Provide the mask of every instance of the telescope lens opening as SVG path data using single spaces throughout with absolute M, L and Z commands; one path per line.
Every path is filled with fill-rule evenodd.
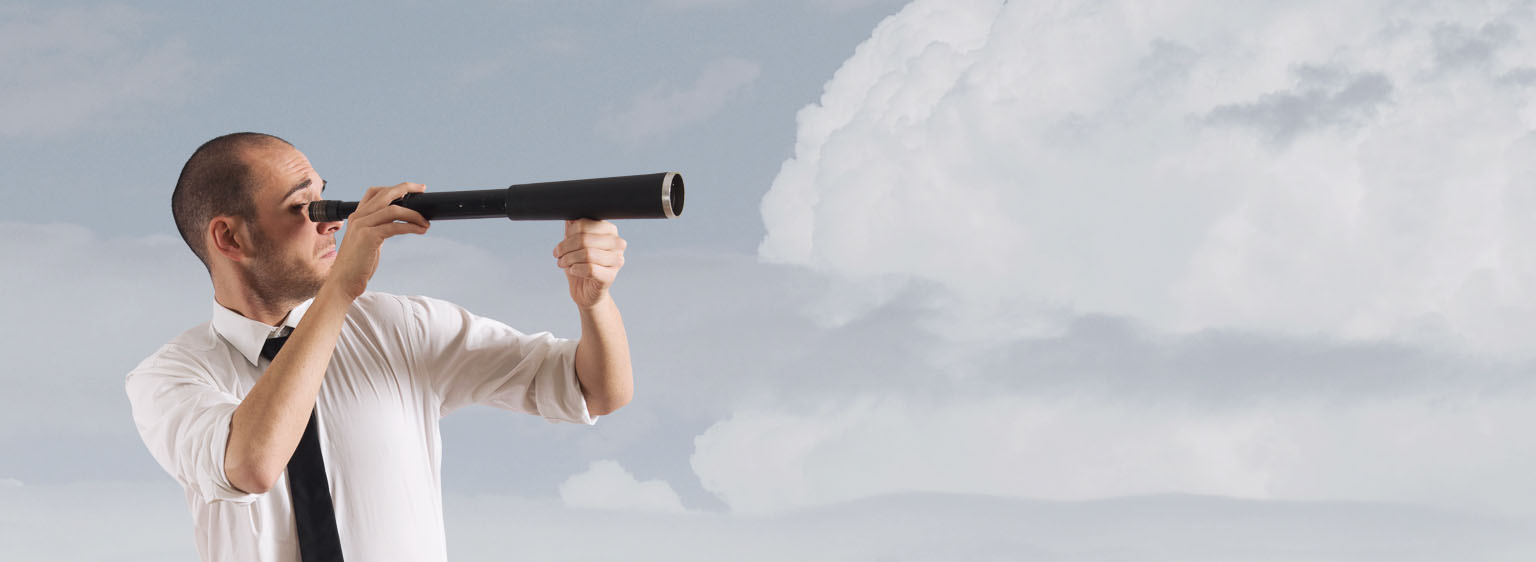
M 670 190 L 670 195 L 671 215 L 675 217 L 682 214 L 684 202 L 684 185 L 682 176 L 679 174 L 672 175 L 672 184 Z

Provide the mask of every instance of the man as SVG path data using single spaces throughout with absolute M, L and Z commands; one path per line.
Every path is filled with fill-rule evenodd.
M 198 551 L 203 560 L 445 560 L 446 554 L 441 502 L 439 417 L 465 405 L 480 403 L 559 420 L 589 424 L 629 402 L 633 392 L 627 337 L 609 289 L 623 263 L 625 244 L 612 223 L 589 220 L 567 221 L 565 237 L 553 250 L 581 317 L 580 341 L 561 340 L 546 333 L 527 335 L 441 300 L 367 292 L 385 238 L 427 232 L 430 225 L 418 212 L 389 203 L 424 186 L 412 183 L 370 188 L 352 215 L 339 249 L 335 241 L 340 222 L 312 223 L 305 204 L 320 199 L 325 183 L 302 153 L 276 136 L 240 132 L 205 142 L 186 163 L 172 198 L 173 213 L 182 236 L 208 269 L 214 289 L 213 319 L 173 339 L 128 374 L 126 384 L 136 426 L 154 458 L 184 487 L 193 517 Z

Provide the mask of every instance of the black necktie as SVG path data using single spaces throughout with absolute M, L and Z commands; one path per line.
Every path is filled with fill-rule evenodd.
M 319 442 L 315 409 L 312 408 L 310 419 L 294 453 L 287 465 L 287 472 L 296 520 L 302 562 L 335 562 L 343 560 L 333 505 Z M 270 360 L 274 357 L 288 339 L 287 335 L 266 340 L 260 355 Z

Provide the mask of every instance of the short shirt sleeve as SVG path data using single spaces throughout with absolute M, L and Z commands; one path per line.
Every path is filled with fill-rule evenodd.
M 127 376 L 125 384 L 137 430 L 154 458 L 174 479 L 209 502 L 220 501 L 247 503 L 254 501 L 259 495 L 242 492 L 228 481 L 224 461 L 232 416 L 240 401 L 232 394 L 216 387 L 206 376 L 200 375 L 195 362 L 175 360 L 163 347 L 159 353 L 142 363 Z
M 417 374 L 426 377 L 440 402 L 440 411 L 445 414 L 471 404 L 483 404 L 506 410 L 537 415 L 549 421 L 594 424 L 597 418 L 588 411 L 575 370 L 575 340 L 557 338 L 548 332 L 525 334 L 499 321 L 478 316 L 455 304 L 427 297 L 400 297 L 408 317 L 415 317 L 411 333 L 413 366 Z

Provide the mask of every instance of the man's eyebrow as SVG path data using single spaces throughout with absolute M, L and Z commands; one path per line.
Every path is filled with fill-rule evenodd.
M 294 193 L 307 188 L 312 185 L 312 180 L 307 178 L 291 188 L 282 198 L 284 201 Z M 329 181 L 322 180 L 321 192 L 323 192 Z
M 302 181 L 293 187 L 284 195 L 282 199 L 285 200 L 293 194 L 308 187 L 313 184 L 311 179 L 306 178 Z

